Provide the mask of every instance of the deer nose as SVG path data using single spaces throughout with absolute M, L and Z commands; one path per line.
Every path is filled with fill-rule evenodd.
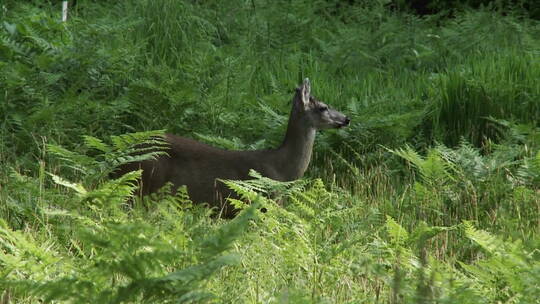
M 344 124 L 345 126 L 349 125 L 350 122 L 350 118 L 346 117 L 345 120 Z

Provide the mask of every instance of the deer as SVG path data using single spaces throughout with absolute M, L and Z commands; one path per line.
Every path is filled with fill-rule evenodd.
M 207 203 L 212 207 L 218 207 L 222 218 L 233 218 L 237 212 L 225 199 L 234 194 L 219 180 L 250 180 L 249 170 L 254 170 L 263 176 L 278 181 L 292 181 L 302 178 L 310 162 L 317 130 L 346 127 L 350 123 L 350 119 L 345 115 L 312 96 L 310 82 L 307 77 L 300 86 L 296 88 L 285 136 L 280 146 L 274 149 L 238 151 L 220 149 L 192 139 L 169 134 L 164 134 L 164 140 L 167 145 L 166 154 L 154 159 L 131 163 L 123 166 L 117 174 L 142 169 L 140 184 L 140 194 L 144 196 L 157 191 L 168 183 L 172 183 L 173 190 L 185 185 L 190 199 L 194 203 Z

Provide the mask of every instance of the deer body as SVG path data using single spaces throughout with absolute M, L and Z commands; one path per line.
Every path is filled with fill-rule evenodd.
M 141 185 L 142 195 L 157 191 L 169 181 L 176 187 L 186 185 L 191 199 L 195 202 L 206 202 L 213 206 L 220 206 L 223 216 L 230 217 L 234 215 L 234 210 L 225 203 L 225 198 L 229 196 L 231 192 L 217 179 L 245 180 L 250 178 L 248 174 L 251 168 L 268 178 L 280 181 L 291 181 L 302 177 L 310 162 L 315 136 L 317 129 L 345 127 L 350 121 L 345 115 L 330 108 L 310 95 L 310 85 L 307 78 L 296 92 L 285 138 L 281 146 L 276 149 L 247 151 L 232 151 L 216 148 L 194 140 L 169 134 L 165 135 L 165 141 L 170 145 L 167 151 L 168 156 L 162 156 L 157 159 L 129 164 L 121 168 L 121 171 L 126 172 L 141 168 L 143 171 Z

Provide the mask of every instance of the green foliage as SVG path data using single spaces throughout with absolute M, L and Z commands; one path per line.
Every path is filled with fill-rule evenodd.
M 503 301 L 519 303 L 533 303 L 537 302 L 540 295 L 537 282 L 540 280 L 540 263 L 537 254 L 525 248 L 520 241 L 504 240 L 485 231 L 476 229 L 471 223 L 465 222 L 464 229 L 467 237 L 480 246 L 487 252 L 487 257 L 479 260 L 473 265 L 461 265 L 467 272 L 477 280 L 476 284 L 482 285 L 486 292 L 490 293 L 494 301 Z
M 491 121 L 488 117 L 512 119 L 523 121 L 533 121 L 540 116 L 540 107 L 538 101 L 538 90 L 532 81 L 540 77 L 540 67 L 531 55 L 519 56 L 511 53 L 507 55 L 484 58 L 473 57 L 461 70 L 451 72 L 439 78 L 433 93 L 438 95 L 439 102 L 436 106 L 435 125 L 439 134 L 439 138 L 453 145 L 458 143 L 461 136 L 478 145 L 487 139 L 497 139 L 498 134 Z
M 536 177 L 536 154 L 529 146 L 537 146 L 536 138 L 538 131 L 523 126 L 507 124 L 505 144 L 492 145 L 488 154 L 482 155 L 481 150 L 464 141 L 455 150 L 442 145 L 428 150 L 426 157 L 421 156 L 411 148 L 391 150 L 393 153 L 403 158 L 413 165 L 420 178 L 413 186 L 411 190 L 415 197 L 409 204 L 420 204 L 421 208 L 415 208 L 421 218 L 428 217 L 433 224 L 454 225 L 465 219 L 489 223 L 489 219 L 483 218 L 480 214 L 485 212 L 498 216 L 507 217 L 510 222 L 512 216 L 520 216 L 524 214 L 533 215 L 538 201 L 531 196 L 538 186 L 534 181 Z M 523 188 L 515 188 L 516 185 L 529 185 L 529 191 Z M 522 134 L 533 133 L 528 139 Z M 503 203 L 515 199 L 515 203 Z M 526 224 L 520 221 L 519 225 Z
M 395 8 L 399 10 L 410 10 L 419 15 L 433 14 L 452 15 L 453 12 L 461 10 L 474 8 L 475 9 L 480 8 L 507 13 L 523 13 L 533 18 L 540 19 L 540 10 L 535 2 L 531 0 L 501 0 L 497 1 L 489 0 L 469 0 L 447 1 L 432 0 L 422 1 L 415 0 L 411 1 L 395 0 L 390 1 Z
M 245 181 L 227 181 L 228 185 L 243 197 L 257 197 L 256 191 L 264 193 L 271 193 L 273 197 L 279 198 L 280 206 L 276 201 L 261 197 L 261 206 L 266 207 L 267 212 L 261 215 L 260 221 L 254 223 L 254 231 L 241 240 L 237 248 L 248 259 L 243 260 L 243 270 L 249 273 L 257 272 L 256 279 L 236 273 L 225 273 L 216 280 L 236 281 L 243 288 L 236 290 L 227 290 L 227 286 L 216 284 L 225 301 L 256 302 L 271 300 L 275 301 L 314 302 L 337 300 L 343 296 L 334 290 L 328 290 L 323 287 L 332 282 L 336 283 L 349 281 L 352 275 L 349 263 L 343 263 L 357 252 L 363 234 L 358 235 L 354 229 L 362 225 L 350 226 L 351 221 L 357 218 L 354 211 L 360 211 L 359 207 L 349 209 L 347 205 L 338 201 L 334 193 L 327 191 L 321 180 L 290 182 L 286 183 L 273 181 L 253 173 L 255 180 Z M 261 288 L 270 292 L 258 293 Z M 267 252 L 273 252 L 272 256 L 267 256 Z
M 7 228 L 2 229 L 4 249 L 13 248 L 2 255 L 1 261 L 5 270 L 2 274 L 5 278 L 3 288 L 10 288 L 15 294 L 23 292 L 42 299 L 47 302 L 55 300 L 83 303 L 94 303 L 98 302 L 117 303 L 137 301 L 149 302 L 173 300 L 181 303 L 206 300 L 213 298 L 211 294 L 203 290 L 201 284 L 222 267 L 237 264 L 238 260 L 234 255 L 222 255 L 242 232 L 253 215 L 253 207 L 233 221 L 224 225 L 202 241 L 192 242 L 176 235 L 185 235 L 187 231 L 182 230 L 183 226 L 175 225 L 172 230 L 162 231 L 146 222 L 143 218 L 130 218 L 121 223 L 107 220 L 99 222 L 83 216 L 55 211 L 51 216 L 60 217 L 79 227 L 70 238 L 74 251 L 69 258 L 59 259 L 60 253 L 56 250 L 36 248 L 37 242 Z M 178 208 L 172 205 L 161 209 L 159 215 L 163 216 L 163 212 L 170 212 Z M 20 250 L 24 253 L 25 261 L 18 260 Z M 194 259 L 193 253 L 200 257 Z M 174 213 L 181 217 L 181 212 Z M 40 263 L 32 263 L 33 259 Z
M 126 151 L 142 153 L 141 157 L 152 157 L 150 148 L 134 145 L 147 138 L 147 145 L 155 144 L 155 131 L 113 137 L 110 145 L 96 138 L 83 138 L 93 157 L 56 146 L 51 149 L 80 174 L 78 182 L 69 182 L 58 175 L 53 175 L 53 181 L 71 191 L 32 198 L 42 201 L 25 223 L 25 233 L 13 229 L 9 223 L 3 221 L 0 237 L 3 286 L 16 301 L 105 302 L 206 302 L 214 300 L 236 302 L 282 301 L 303 302 L 341 302 L 361 299 L 370 302 L 383 298 L 389 301 L 461 303 L 490 303 L 498 300 L 519 299 L 533 304 L 536 297 L 537 263 L 531 249 L 536 243 L 508 242 L 460 222 L 476 214 L 445 205 L 457 197 L 463 204 L 496 180 L 509 188 L 494 188 L 490 191 L 509 201 L 528 195 L 528 201 L 511 209 L 499 202 L 503 210 L 490 210 L 488 205 L 480 207 L 487 212 L 497 212 L 497 225 L 475 218 L 481 225 L 512 227 L 511 217 L 533 218 L 540 202 L 529 193 L 536 189 L 521 181 L 514 194 L 506 192 L 514 186 L 513 175 L 499 172 L 519 172 L 530 157 L 522 153 L 527 142 L 516 143 L 497 146 L 486 156 L 465 142 L 457 150 L 441 146 L 431 149 L 424 158 L 410 146 L 393 152 L 410 161 L 420 174 L 412 192 L 397 193 L 421 205 L 395 209 L 384 204 L 367 205 L 361 194 L 355 195 L 336 188 L 328 189 L 320 179 L 289 182 L 276 182 L 252 172 L 253 181 L 223 181 L 244 200 L 234 202 L 245 210 L 235 219 L 227 223 L 211 220 L 203 206 L 193 206 L 183 188 L 174 197 L 163 193 L 151 197 L 147 205 L 134 204 L 128 208 L 124 203 L 133 198 L 139 171 L 111 180 L 92 179 L 94 187 L 83 186 L 104 161 L 130 160 L 117 155 Z M 509 133 L 520 139 L 536 137 L 535 130 L 509 124 Z M 534 232 L 536 222 L 521 221 L 515 232 Z M 467 243 L 463 235 L 483 248 L 491 255 L 484 257 L 477 247 Z M 37 179 L 19 176 L 21 182 L 31 186 Z M 450 253 L 463 246 L 470 254 Z M 253 220 L 258 208 L 266 208 L 257 220 Z M 537 153 L 531 153 L 531 160 L 536 161 Z M 501 153 L 511 148 L 517 153 Z M 450 212 L 442 221 L 440 215 Z M 515 158 L 509 162 L 503 156 Z M 357 177 L 364 174 L 357 169 Z
M 229 253 L 232 244 L 245 231 L 250 220 L 254 218 L 255 206 L 248 208 L 234 220 L 215 228 L 205 236 L 192 234 L 207 216 L 192 217 L 197 213 L 186 215 L 186 208 L 191 204 L 186 197 L 185 190 L 172 199 L 169 194 L 156 203 L 159 207 L 152 213 L 134 208 L 129 213 L 124 204 L 133 197 L 141 171 L 135 171 L 115 179 L 103 182 L 95 177 L 106 162 L 120 164 L 156 156 L 151 144 L 163 144 L 155 138 L 161 132 L 143 132 L 112 137 L 111 146 L 96 138 L 85 137 L 86 145 L 103 153 L 92 158 L 57 146 L 51 146 L 51 151 L 59 156 L 72 167 L 83 173 L 80 177 L 85 181 L 69 182 L 55 174 L 51 176 L 57 184 L 75 191 L 75 196 L 65 193 L 62 198 L 78 202 L 37 206 L 39 224 L 28 228 L 32 233 L 28 236 L 11 228 L 5 221 L 1 222 L 0 264 L 3 270 L 0 274 L 3 278 L 0 288 L 9 290 L 18 300 L 28 297 L 48 302 L 55 301 L 66 301 L 82 303 L 105 303 L 173 301 L 182 303 L 207 301 L 213 298 L 212 294 L 204 290 L 203 283 L 222 267 L 238 264 L 238 257 Z M 90 177 L 94 184 L 92 188 L 84 187 Z M 160 218 L 159 225 L 151 225 L 150 220 Z M 42 244 L 41 238 L 50 239 Z M 40 239 L 33 238 L 34 232 Z M 146 146 L 135 145 L 143 142 Z M 131 153 L 138 153 L 133 158 Z
M 58 145 L 48 145 L 48 151 L 68 167 L 78 174 L 83 178 L 85 184 L 92 184 L 101 181 L 121 165 L 155 158 L 161 155 L 165 155 L 168 146 L 163 139 L 164 131 L 149 131 L 145 132 L 141 132 L 125 134 L 117 136 L 111 136 L 110 145 L 97 138 L 90 136 L 83 136 L 85 148 L 89 150 L 93 150 L 98 153 L 92 157 L 81 153 L 70 151 Z
M 450 19 L 436 15 L 421 17 L 390 9 L 387 1 L 365 1 L 351 4 L 343 1 L 199 1 L 146 0 L 140 1 L 77 1 L 65 23 L 60 22 L 59 1 L 3 1 L 0 12 L 0 302 L 117 303 L 223 302 L 334 303 L 537 303 L 540 190 L 539 72 L 540 30 L 538 22 L 527 18 L 520 7 L 454 10 Z M 116 166 L 157 156 L 162 146 L 160 129 L 229 149 L 264 149 L 278 146 L 285 132 L 292 90 L 305 77 L 311 78 L 315 95 L 352 118 L 351 127 L 319 132 L 307 179 L 282 184 L 252 172 L 253 180 L 224 182 L 243 199 L 230 201 L 243 210 L 239 217 L 228 222 L 210 217 L 211 210 L 191 202 L 184 186 L 171 197 L 170 186 L 142 200 L 135 195 L 140 171 L 109 179 L 109 174 Z
M 3 118 L 1 135 L 4 148 L 7 152 L 4 157 L 10 157 L 10 161 L 25 161 L 21 157 L 35 152 L 39 144 L 48 139 L 53 142 L 62 141 L 71 137 L 79 137 L 83 134 L 103 134 L 104 130 L 123 129 L 122 116 L 130 112 L 129 106 L 126 102 L 127 79 L 135 69 L 134 63 L 136 48 L 125 45 L 121 48 L 116 47 L 122 35 L 112 29 L 123 30 L 130 24 L 114 20 L 104 24 L 101 19 L 90 23 L 74 19 L 73 23 L 65 24 L 59 22 L 51 12 L 27 5 L 21 8 L 24 12 L 4 21 L 0 28 L 0 54 L 1 62 L 0 91 L 0 114 Z

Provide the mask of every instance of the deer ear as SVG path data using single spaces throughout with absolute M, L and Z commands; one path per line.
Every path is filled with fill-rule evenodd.
M 310 86 L 310 82 L 308 78 L 305 78 L 303 83 L 300 88 L 301 97 L 304 107 L 308 107 L 310 99 L 310 90 L 311 90 Z

